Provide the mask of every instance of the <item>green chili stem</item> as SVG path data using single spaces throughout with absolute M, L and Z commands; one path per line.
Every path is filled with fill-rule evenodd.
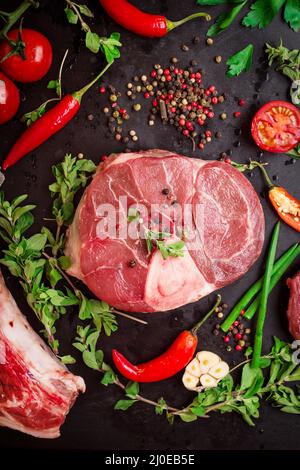
M 300 247 L 298 246 L 292 253 L 289 257 L 287 261 L 280 267 L 276 273 L 272 275 L 271 281 L 270 283 L 269 294 L 280 280 L 284 274 L 297 257 L 299 256 L 300 252 Z M 257 296 L 251 304 L 247 309 L 244 315 L 244 318 L 251 320 L 255 314 L 259 306 L 260 301 L 261 297 L 261 294 L 258 294 Z
M 31 0 L 24 0 L 14 11 L 9 13 L 5 15 L 7 18 L 6 23 L 3 27 L 0 32 L 0 37 L 6 37 L 7 34 L 12 27 L 23 15 L 32 5 L 36 8 L 39 6 L 38 2 Z M 1 12 L 3 16 L 5 12 Z
M 261 289 L 263 280 L 263 276 L 257 280 L 248 290 L 242 297 L 225 320 L 221 325 L 221 329 L 226 333 L 230 327 L 233 323 L 239 316 L 242 310 L 251 302 L 254 297 Z M 272 276 L 274 276 L 277 271 L 286 263 L 292 254 L 297 248 L 298 244 L 296 243 L 287 250 L 276 262 L 273 267 Z
M 217 299 L 214 305 L 210 311 L 191 329 L 191 333 L 195 335 L 200 328 L 215 311 L 216 308 L 220 305 L 221 301 L 221 296 L 219 295 L 217 295 Z
M 204 18 L 208 21 L 212 20 L 211 19 L 210 15 L 204 12 L 200 12 L 193 14 L 186 17 L 178 21 L 172 21 L 167 19 L 166 21 L 167 25 L 167 31 L 169 32 L 175 28 L 182 25 L 183 24 L 197 18 L 202 17 L 206 17 Z
M 89 83 L 85 86 L 79 90 L 73 93 L 72 95 L 80 104 L 83 95 L 92 87 L 107 70 L 113 63 L 113 61 L 108 63 L 107 64 L 101 72 Z
M 273 231 L 266 263 L 266 267 L 264 275 L 261 295 L 258 318 L 257 323 L 255 336 L 254 343 L 253 355 L 251 365 L 254 369 L 260 367 L 260 362 L 262 349 L 263 335 L 263 329 L 267 311 L 267 305 L 270 286 L 270 280 L 275 258 L 279 234 L 280 226 L 280 222 L 277 222 Z

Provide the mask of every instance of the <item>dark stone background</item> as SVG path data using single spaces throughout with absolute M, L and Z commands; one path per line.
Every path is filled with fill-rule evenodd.
M 120 30 L 123 44 L 122 56 L 105 76 L 104 84 L 112 83 L 121 91 L 134 74 L 149 73 L 154 63 L 168 64 L 170 57 L 177 56 L 184 67 L 191 59 L 196 58 L 204 71 L 204 83 L 215 85 L 228 96 L 226 103 L 219 106 L 220 113 L 224 108 L 230 117 L 225 123 L 215 118 L 214 127 L 222 129 L 223 139 L 209 144 L 202 154 L 198 150 L 194 156 L 209 159 L 217 158 L 221 152 L 233 147 L 233 158 L 237 161 L 245 161 L 250 157 L 256 157 L 257 151 L 249 133 L 250 120 L 256 108 L 272 99 L 288 99 L 289 81 L 273 70 L 268 70 L 269 79 L 265 80 L 265 65 L 262 60 L 264 42 L 278 44 L 280 37 L 289 48 L 295 47 L 299 37 L 278 17 L 264 30 L 251 30 L 241 27 L 238 22 L 216 39 L 213 47 L 206 46 L 204 37 L 208 26 L 203 20 L 195 21 L 176 30 L 163 39 L 157 40 L 137 37 L 113 23 L 95 0 L 86 2 L 95 13 L 93 29 L 102 35 Z M 163 417 L 157 417 L 149 407 L 138 404 L 126 412 L 113 411 L 114 402 L 121 397 L 120 391 L 114 387 L 105 388 L 100 385 L 100 376 L 86 368 L 78 356 L 78 363 L 70 368 L 85 378 L 88 392 L 79 398 L 62 428 L 62 436 L 55 441 L 40 440 L 6 429 L 0 429 L 0 447 L 23 447 L 37 449 L 146 449 L 150 450 L 201 449 L 299 449 L 300 437 L 300 421 L 296 415 L 287 415 L 265 403 L 261 408 L 261 415 L 254 428 L 248 427 L 239 416 L 231 414 L 213 416 L 209 419 L 187 424 L 178 421 L 171 427 Z M 42 218 L 50 215 L 50 199 L 47 186 L 52 181 L 50 167 L 61 160 L 66 152 L 83 153 L 97 162 L 102 154 L 122 151 L 125 145 L 115 141 L 108 135 L 105 118 L 101 110 L 107 99 L 99 94 L 96 85 L 83 100 L 82 109 L 72 123 L 8 172 L 3 188 L 8 198 L 27 192 L 31 203 L 36 203 L 36 229 L 42 226 Z M 46 87 L 48 80 L 57 76 L 59 65 L 66 47 L 70 50 L 63 76 L 63 91 L 73 91 L 83 86 L 104 64 L 100 53 L 97 58 L 83 46 L 79 26 L 69 25 L 64 17 L 64 1 L 50 0 L 42 2 L 44 8 L 26 13 L 24 25 L 42 31 L 54 46 L 54 60 L 50 72 L 42 81 L 32 84 L 20 85 L 22 100 L 19 116 L 35 107 L 53 95 Z M 102 337 L 102 345 L 109 361 L 112 347 L 118 347 L 133 361 L 147 360 L 161 353 L 183 328 L 188 328 L 206 312 L 214 299 L 213 294 L 196 303 L 171 312 L 143 315 L 150 322 L 147 327 L 119 318 L 119 331 L 110 338 Z M 136 150 L 157 147 L 174 150 L 192 156 L 189 142 L 180 145 L 176 129 L 159 125 L 148 127 L 146 113 L 133 114 L 128 126 L 137 130 L 141 139 L 131 147 Z M 272 334 L 288 339 L 286 316 L 288 290 L 283 281 L 271 295 L 265 330 L 264 348 L 270 346 Z M 299 198 L 299 162 L 293 166 L 284 164 L 289 158 L 284 155 L 266 154 L 264 158 L 268 161 L 270 174 L 280 176 L 279 183 Z M 153 398 L 163 396 L 171 404 L 184 405 L 191 399 L 191 394 L 183 390 L 180 375 L 161 383 L 142 386 L 142 393 Z M 226 59 L 232 54 L 246 46 L 250 41 L 255 45 L 254 62 L 251 72 L 232 79 L 225 77 Z M 197 10 L 194 0 L 184 1 L 134 1 L 150 12 L 160 12 L 172 19 L 178 19 Z M 241 280 L 222 290 L 223 300 L 231 306 L 255 279 L 261 271 L 264 257 L 259 260 Z M 4 156 L 23 129 L 23 125 L 17 119 L 1 127 L 0 135 L 1 158 Z M 222 339 L 211 334 L 214 319 L 202 329 L 199 339 L 199 348 L 215 350 L 226 357 Z M 58 326 L 64 353 L 74 353 L 71 344 L 76 322 L 75 315 L 69 314 Z M 25 301 L 19 284 L 4 271 L 5 276 L 15 298 L 36 329 L 40 328 Z M 299 235 L 282 224 L 278 255 L 299 239 Z M 266 241 L 277 218 L 268 203 L 262 199 L 267 224 Z M 231 118 L 240 96 L 247 100 L 240 119 Z M 259 194 L 263 188 L 260 174 L 256 172 L 251 181 Z M 243 126 L 240 149 L 231 146 L 237 139 L 233 129 Z M 1 9 L 11 9 L 19 2 L 1 1 Z M 222 7 L 207 7 L 214 19 Z M 222 64 L 216 65 L 213 59 L 218 53 L 223 56 Z M 240 355 L 230 354 L 226 356 L 230 362 L 241 359 Z M 202 38 L 198 45 L 192 45 L 192 37 L 197 34 Z M 179 48 L 183 42 L 190 46 L 190 51 L 185 53 Z M 289 274 L 293 274 L 300 267 L 297 261 Z M 89 112 L 96 117 L 91 123 L 87 119 Z

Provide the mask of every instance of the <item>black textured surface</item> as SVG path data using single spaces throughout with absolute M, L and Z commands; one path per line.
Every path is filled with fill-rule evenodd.
M 204 84 L 215 84 L 229 99 L 217 109 L 227 111 L 230 118 L 224 123 L 217 119 L 214 125 L 222 129 L 223 139 L 211 142 L 202 154 L 198 150 L 195 156 L 211 159 L 217 158 L 220 152 L 233 148 L 233 159 L 240 162 L 257 155 L 257 150 L 249 134 L 249 120 L 258 106 L 272 99 L 288 99 L 288 80 L 273 70 L 269 70 L 269 80 L 264 81 L 263 46 L 265 42 L 278 43 L 280 36 L 288 47 L 294 47 L 297 37 L 278 16 L 267 29 L 261 31 L 244 29 L 236 22 L 231 28 L 216 39 L 213 47 L 206 46 L 204 36 L 208 26 L 201 19 L 184 26 L 160 40 L 139 38 L 117 26 L 106 16 L 96 1 L 86 1 L 95 13 L 94 30 L 103 35 L 120 30 L 123 44 L 122 56 L 105 76 L 104 82 L 113 84 L 123 92 L 126 84 L 135 74 L 148 73 L 154 63 L 168 64 L 171 56 L 178 56 L 183 67 L 194 57 L 204 72 Z M 62 428 L 62 435 L 59 439 L 42 441 L 7 429 L 0 429 L 0 447 L 21 447 L 41 449 L 168 449 L 300 449 L 300 422 L 297 416 L 285 414 L 264 404 L 255 428 L 248 427 L 236 414 L 215 415 L 209 419 L 187 424 L 177 421 L 171 428 L 163 417 L 155 416 L 153 409 L 139 403 L 126 412 L 113 412 L 113 405 L 121 395 L 116 387 L 103 388 L 98 375 L 84 367 L 79 357 L 77 364 L 71 367 L 72 371 L 83 376 L 87 385 L 87 393 L 79 398 Z M 47 187 L 51 180 L 50 166 L 61 160 L 66 152 L 83 153 L 97 162 L 102 154 L 124 150 L 124 145 L 115 141 L 108 134 L 102 109 L 106 101 L 95 86 L 84 99 L 81 110 L 76 118 L 62 131 L 8 172 L 3 190 L 9 198 L 28 191 L 30 203 L 37 203 L 36 228 L 41 226 L 42 218 L 50 215 L 50 199 Z M 52 94 L 45 86 L 50 78 L 55 78 L 65 49 L 70 50 L 63 78 L 63 91 L 74 91 L 90 80 L 102 65 L 103 60 L 86 50 L 80 38 L 79 26 L 68 25 L 63 12 L 64 4 L 62 0 L 43 1 L 44 7 L 27 14 L 24 25 L 42 31 L 54 45 L 54 60 L 50 71 L 44 79 L 37 83 L 20 86 L 23 96 L 19 116 L 37 106 Z M 119 319 L 119 330 L 110 338 L 102 338 L 102 345 L 108 358 L 112 347 L 117 347 L 134 361 L 146 360 L 162 352 L 183 328 L 189 327 L 205 313 L 213 300 L 213 296 L 172 312 L 144 315 L 150 324 L 146 327 L 123 319 Z M 147 114 L 138 113 L 131 117 L 128 126 L 137 130 L 141 139 L 131 147 L 136 150 L 159 147 L 192 155 L 189 143 L 179 144 L 176 130 L 159 124 L 150 128 L 147 124 Z M 283 281 L 271 295 L 265 330 L 264 348 L 268 348 L 273 334 L 288 339 L 285 311 L 287 306 L 288 291 Z M 279 183 L 299 197 L 299 164 L 285 166 L 288 156 L 265 154 L 264 159 L 269 162 L 270 176 L 279 175 Z M 179 405 L 189 402 L 191 394 L 183 390 L 180 375 L 161 383 L 142 386 L 142 393 L 156 399 L 163 395 L 168 402 Z M 228 56 L 250 43 L 255 45 L 254 64 L 251 72 L 232 79 L 225 77 L 225 63 Z M 198 9 L 193 1 L 139 1 L 135 2 L 149 11 L 165 13 L 170 19 L 178 19 Z M 223 300 L 231 306 L 259 274 L 263 261 L 263 255 L 243 279 L 222 290 Z M 217 351 L 230 361 L 239 360 L 242 356 L 231 354 L 226 356 L 222 339 L 211 334 L 213 319 L 201 331 L 198 347 Z M 0 128 L 1 159 L 23 129 L 23 124 L 15 120 Z M 74 353 L 71 344 L 77 317 L 71 314 L 59 323 L 59 334 L 62 338 L 63 353 Z M 8 284 L 17 302 L 37 330 L 38 326 L 25 302 L 20 286 L 4 271 Z M 282 224 L 279 246 L 279 254 L 299 239 L 299 235 Z M 266 220 L 266 242 L 276 219 L 274 213 L 266 201 L 262 199 Z M 239 119 L 231 118 L 233 111 L 238 109 L 236 101 L 239 96 L 248 100 Z M 243 127 L 241 148 L 232 147 L 237 138 L 234 132 L 235 127 Z M 258 192 L 262 192 L 262 180 L 256 172 L 251 181 Z M 16 1 L 1 2 L 1 9 L 12 8 Z M 223 60 L 219 66 L 214 62 L 213 56 L 222 54 Z M 190 52 L 182 52 L 180 47 L 183 42 L 190 46 Z M 201 39 L 198 45 L 192 45 L 192 37 L 197 34 Z M 208 11 L 215 17 L 221 8 L 211 7 Z M 90 112 L 96 117 L 92 122 L 86 120 Z M 293 273 L 300 267 L 298 261 L 289 274 Z

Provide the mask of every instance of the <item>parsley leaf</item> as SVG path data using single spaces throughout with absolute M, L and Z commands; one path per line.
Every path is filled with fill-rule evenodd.
M 235 6 L 228 12 L 222 13 L 217 19 L 215 23 L 209 28 L 207 32 L 207 36 L 212 37 L 214 37 L 219 34 L 232 24 L 232 23 L 246 4 L 248 0 L 245 0 L 240 3 L 239 3 Z
M 295 32 L 297 32 L 300 28 L 300 5 L 299 0 L 287 0 L 284 11 L 284 19 Z
M 265 28 L 273 19 L 280 9 L 284 4 L 286 0 L 257 0 L 251 5 L 250 10 L 243 20 L 242 25 L 249 27 L 256 27 L 256 26 L 260 29 Z
M 241 72 L 245 71 L 249 71 L 252 65 L 253 51 L 253 45 L 249 44 L 248 46 L 230 57 L 225 64 L 229 66 L 227 73 L 228 77 L 238 76 Z

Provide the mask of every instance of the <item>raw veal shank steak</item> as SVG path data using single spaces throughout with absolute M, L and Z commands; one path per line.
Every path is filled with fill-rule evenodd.
M 85 385 L 83 379 L 72 374 L 61 364 L 31 327 L 18 308 L 6 286 L 0 272 L 0 426 L 6 426 L 39 438 L 54 438 L 60 436 L 60 428 L 70 408 L 73 404 L 79 392 L 85 392 Z
M 264 216 L 259 200 L 252 186 L 242 174 L 230 165 L 222 162 L 194 159 L 162 150 L 152 150 L 144 152 L 112 155 L 100 165 L 92 182 L 86 190 L 77 210 L 73 223 L 69 230 L 66 252 L 71 258 L 72 263 L 69 273 L 80 279 L 100 298 L 117 308 L 129 311 L 151 312 L 168 310 L 196 300 L 232 282 L 242 276 L 256 260 L 261 251 L 264 239 Z M 185 242 L 184 256 L 163 258 L 161 251 L 155 248 L 149 256 L 146 239 L 108 235 L 105 226 L 110 226 L 112 217 L 108 217 L 104 209 L 115 208 L 116 216 L 115 227 L 120 234 L 129 224 L 129 209 L 135 203 L 138 223 L 149 229 L 149 219 L 150 205 L 157 204 L 159 208 L 151 214 L 151 228 L 157 222 L 157 231 L 164 231 L 164 223 L 169 222 L 171 229 L 169 239 L 164 240 L 167 245 L 179 239 L 178 229 L 181 212 L 185 206 L 191 208 L 191 220 L 184 216 L 183 231 Z
M 290 332 L 296 340 L 300 340 L 300 270 L 294 277 L 287 280 L 287 284 L 290 290 L 290 294 L 287 314 L 288 318 Z

